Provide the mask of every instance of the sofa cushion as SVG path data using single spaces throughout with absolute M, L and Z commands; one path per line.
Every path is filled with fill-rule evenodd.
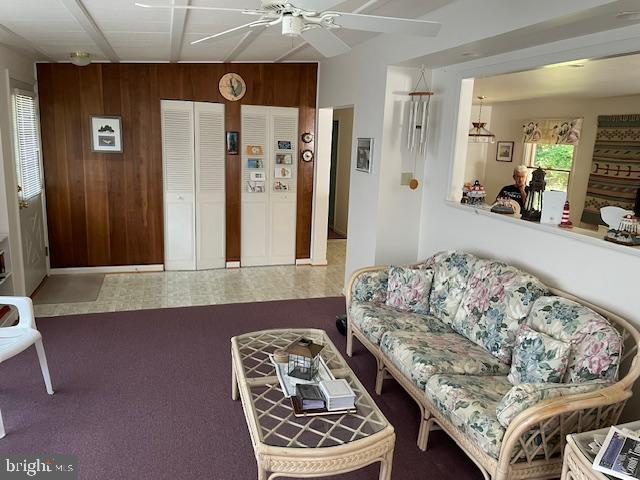
M 393 266 L 389 268 L 388 281 L 388 288 L 386 304 L 399 310 L 423 314 L 428 314 L 429 302 L 429 298 L 433 277 L 433 269 L 425 269 Z
M 450 422 L 462 432 L 468 435 L 481 449 L 494 458 L 498 458 L 505 429 L 498 421 L 496 414 L 497 405 L 512 386 L 505 376 L 489 376 L 481 377 L 469 375 L 440 375 L 433 375 L 427 383 L 425 391 L 427 397 Z
M 597 379 L 616 381 L 623 345 L 621 335 L 605 318 L 587 307 L 563 297 L 553 296 L 538 298 L 533 307 L 527 323 L 535 330 L 546 334 L 571 345 L 571 350 L 568 367 L 563 379 L 564 383 L 577 383 Z
M 453 374 L 484 375 L 508 375 L 509 367 L 498 360 L 483 349 L 457 333 L 434 333 L 421 330 L 412 332 L 396 330 L 387 332 L 382 338 L 380 344 L 382 353 L 408 378 L 422 390 L 430 377 L 438 373 Z
M 363 302 L 384 303 L 387 297 L 388 281 L 388 268 L 380 268 L 382 269 L 371 271 L 367 271 L 360 274 L 355 280 L 351 288 L 352 299 Z
M 516 334 L 520 324 L 524 322 L 530 311 L 535 300 L 546 293 L 547 289 L 538 279 L 513 267 L 500 262 L 485 260 L 478 260 L 452 325 L 453 329 L 484 348 L 503 362 L 510 363 Z
M 422 264 L 420 268 L 433 268 L 434 275 L 429 304 L 429 314 L 448 324 L 452 323 L 457 311 L 469 277 L 477 260 L 473 255 L 463 252 L 448 251 L 435 254 Z
M 508 392 L 498 404 L 496 408 L 497 417 L 500 424 L 506 428 L 517 415 L 538 403 L 545 400 L 568 395 L 587 393 L 601 389 L 612 384 L 604 380 L 594 380 L 577 384 L 537 383 L 524 383 L 514 386 Z
M 450 328 L 435 318 L 425 315 L 399 311 L 394 308 L 367 302 L 352 301 L 349 307 L 349 320 L 352 321 L 359 331 L 363 333 L 372 343 L 378 345 L 384 333 L 399 330 L 410 332 L 420 331 L 425 332 L 452 332 Z
M 520 328 L 516 337 L 516 343 L 513 353 L 511 369 L 508 378 L 511 383 L 515 385 L 523 383 L 561 383 L 567 368 L 570 351 L 570 345 L 547 335 L 537 332 L 524 323 Z

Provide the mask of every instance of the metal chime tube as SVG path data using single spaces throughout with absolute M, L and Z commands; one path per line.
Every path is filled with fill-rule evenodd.
M 408 111 L 409 109 L 409 116 L 407 132 L 407 148 L 412 151 L 412 138 L 414 127 L 414 105 L 413 98 L 410 101 Z
M 429 102 L 421 99 L 422 109 L 422 115 L 420 137 L 420 142 L 419 147 L 420 153 L 424 153 L 424 149 L 426 141 L 427 128 L 427 124 L 428 106 Z

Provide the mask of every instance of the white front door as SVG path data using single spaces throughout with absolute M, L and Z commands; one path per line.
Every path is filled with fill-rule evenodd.
M 27 201 L 20 201 L 20 220 L 22 251 L 26 294 L 31 295 L 43 280 L 47 274 L 47 266 L 42 199 L 42 194 L 38 194 Z
M 45 240 L 42 177 L 37 102 L 34 92 L 14 89 L 12 93 L 14 128 L 14 141 L 17 177 L 21 243 L 26 295 L 31 295 L 42 281 L 47 274 L 47 264 Z

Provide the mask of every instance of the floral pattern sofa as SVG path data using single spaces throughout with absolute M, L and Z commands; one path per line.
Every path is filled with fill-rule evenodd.
M 352 355 L 353 338 L 357 338 L 377 359 L 376 391 L 380 394 L 385 377 L 390 374 L 401 384 L 420 406 L 421 414 L 418 447 L 426 450 L 429 431 L 433 423 L 439 424 L 477 464 L 486 478 L 546 478 L 559 476 L 565 436 L 570 433 L 608 426 L 616 423 L 640 371 L 635 358 L 640 335 L 628 322 L 617 316 L 562 292 L 549 288 L 534 276 L 502 262 L 479 258 L 466 252 L 440 252 L 420 264 L 408 266 L 382 266 L 365 268 L 354 273 L 347 292 L 348 331 L 347 354 Z

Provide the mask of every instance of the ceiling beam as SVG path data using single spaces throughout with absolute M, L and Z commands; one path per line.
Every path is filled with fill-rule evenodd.
M 286 60 L 300 51 L 309 44 L 303 41 L 301 44 L 289 50 L 279 57 L 274 60 L 275 63 L 279 63 Z M 365 12 L 367 10 L 369 10 L 377 4 L 383 0 L 369 0 L 362 5 L 351 12 L 352 13 L 357 14 Z
M 60 0 L 68 10 L 76 19 L 88 35 L 89 35 L 105 57 L 112 62 L 118 62 L 119 60 L 118 56 L 115 51 L 109 43 L 105 36 L 96 23 L 81 0 Z
M 54 61 L 51 57 L 28 40 L 7 27 L 0 24 L 0 31 L 4 33 L 0 35 L 2 39 L 2 43 L 8 47 L 19 52 L 30 56 L 36 54 L 36 60 L 44 60 L 52 62 Z
M 171 8 L 171 15 L 170 40 L 171 49 L 170 56 L 170 62 L 178 62 L 180 59 L 182 50 L 187 18 L 189 10 L 185 8 Z M 177 6 L 189 6 L 191 0 L 172 0 L 172 5 Z
M 254 42 L 258 37 L 265 29 L 265 27 L 254 27 L 249 30 L 224 59 L 223 62 L 230 62 L 236 59 L 242 52 L 246 50 L 250 44 Z

